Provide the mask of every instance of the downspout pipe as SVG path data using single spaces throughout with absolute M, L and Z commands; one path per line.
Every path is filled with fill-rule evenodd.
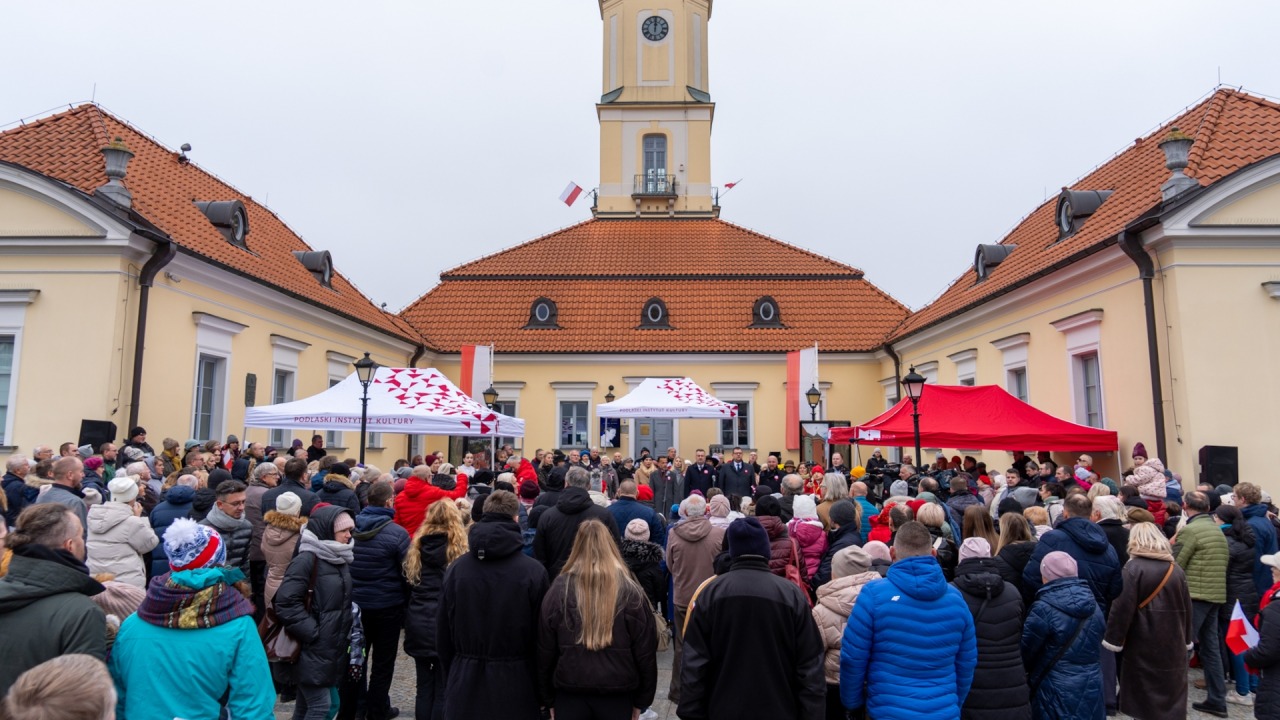
M 900 401 L 901 397 L 901 361 L 899 356 L 893 348 L 891 343 L 887 343 L 883 346 L 885 351 L 893 361 L 894 365 L 895 384 L 897 387 L 896 395 Z
M 156 243 L 156 248 L 151 256 L 141 269 L 138 280 L 140 288 L 135 340 L 128 426 L 130 429 L 137 426 L 139 421 L 141 385 L 144 361 L 144 354 L 149 302 L 149 291 L 160 271 L 173 260 L 177 252 L 176 244 L 168 237 L 140 229 L 139 234 Z
M 1132 226 L 1123 230 L 1119 235 L 1118 244 L 1128 257 L 1137 265 L 1142 282 L 1150 377 L 1157 451 L 1158 456 L 1166 463 L 1170 462 L 1167 454 L 1164 406 L 1153 287 L 1154 264 L 1150 255 L 1143 246 L 1140 226 Z

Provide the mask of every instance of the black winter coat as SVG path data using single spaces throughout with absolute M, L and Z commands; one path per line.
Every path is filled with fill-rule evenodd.
M 540 720 L 540 709 L 537 688 L 537 645 L 539 614 L 549 583 L 544 566 L 525 555 L 518 524 L 497 514 L 485 514 L 469 531 L 469 553 L 453 563 L 444 575 L 438 620 L 437 651 L 447 678 L 445 690 L 445 717 L 455 720 Z
M 1220 607 L 1220 617 L 1224 622 L 1229 622 L 1236 601 L 1238 600 L 1246 617 L 1252 619 L 1258 614 L 1259 599 L 1253 577 L 1255 558 L 1255 537 L 1251 528 L 1247 525 L 1243 525 L 1244 532 L 1242 538 L 1238 538 L 1230 529 L 1225 532 L 1228 543 L 1229 559 L 1227 574 L 1227 602 Z
M 791 583 L 772 574 L 764 558 L 745 554 L 733 562 L 732 570 L 708 582 L 690 610 L 684 639 L 679 717 L 691 719 L 738 720 L 742 718 L 805 719 L 823 717 L 826 698 L 825 647 L 803 591 Z M 742 618 L 750 618 L 750 631 L 743 631 Z
M 1127 550 L 1129 531 L 1119 519 L 1100 520 L 1097 524 L 1105 532 L 1108 541 L 1116 553 L 1119 564 L 1122 569 L 1127 562 L 1129 557 Z
M 643 542 L 623 539 L 621 547 L 621 554 L 624 561 L 644 591 L 651 605 L 658 606 L 666 596 L 667 583 L 665 574 L 661 566 L 664 555 L 662 547 L 652 542 Z
M 945 578 L 949 583 L 953 578 L 958 559 L 957 545 L 954 541 L 943 536 L 940 528 L 928 527 L 935 552 L 935 556 L 944 573 Z
M 352 583 L 348 565 L 323 561 L 313 552 L 299 551 L 287 569 L 283 580 L 272 602 L 277 615 L 290 634 L 298 639 L 302 650 L 293 668 L 293 680 L 299 685 L 334 686 L 345 676 L 349 660 L 347 649 L 352 625 L 351 601 Z M 311 607 L 308 612 L 306 605 L 309 593 Z
M 565 487 L 565 481 L 566 465 L 561 465 L 549 471 L 541 492 L 530 509 L 528 515 L 528 528 L 536 528 L 541 515 L 550 509 L 555 507 Z
M 569 557 L 580 524 L 592 519 L 599 520 L 615 538 L 620 537 L 613 515 L 606 509 L 595 504 L 586 489 L 571 487 L 561 493 L 555 507 L 545 511 L 537 522 L 533 546 L 534 557 L 544 564 L 550 578 L 555 579 Z
M 407 531 L 393 521 L 394 509 L 386 507 L 368 507 L 356 516 L 354 556 L 350 569 L 353 583 L 353 600 L 364 610 L 388 609 L 405 604 L 407 587 L 404 582 L 401 567 L 410 543 L 410 537 Z
M 998 561 L 991 558 L 969 558 L 957 564 L 953 585 L 960 590 L 975 620 L 978 656 L 972 687 L 962 708 L 961 720 L 1031 720 L 1030 696 L 1021 655 L 1022 618 L 1024 610 L 1022 599 L 1016 587 L 1002 578 Z
M 1259 627 L 1260 641 L 1257 646 L 1246 651 L 1244 658 L 1247 665 L 1261 670 L 1262 675 L 1256 694 L 1254 716 L 1259 720 L 1275 720 L 1280 717 L 1280 601 L 1271 600 L 1261 614 Z
M 361 511 L 359 499 L 348 480 L 343 476 L 335 476 L 342 480 L 327 479 L 322 488 L 316 495 L 317 501 L 349 509 L 353 515 L 357 514 Z M 335 478 L 331 475 L 326 478 Z
M 578 641 L 582 627 L 574 591 L 566 577 L 559 577 L 551 586 L 542 603 L 538 639 L 538 664 L 540 696 L 544 705 L 553 706 L 558 691 L 590 695 L 615 695 L 628 697 L 631 707 L 647 708 L 654 699 L 657 681 L 656 647 L 657 639 L 654 617 L 647 600 L 633 591 L 627 594 L 615 613 L 610 647 L 599 650 L 589 650 Z
M 168 560 L 163 541 L 164 533 L 175 519 L 190 517 L 195 490 L 189 487 L 176 485 L 166 492 L 165 499 L 154 508 L 148 517 L 152 529 L 161 541 L 152 551 L 152 563 L 151 576 L 158 576 L 170 571 Z
M 416 658 L 437 658 L 436 640 L 438 616 L 444 575 L 447 568 L 447 536 L 441 532 L 422 536 L 417 549 L 420 559 L 420 576 L 418 582 L 411 589 L 406 617 L 404 647 L 405 653 Z
M 831 565 L 835 554 L 846 547 L 863 545 L 863 539 L 858 525 L 850 524 L 831 531 L 828 535 L 828 546 L 820 561 L 819 567 L 810 580 L 810 584 L 815 592 L 822 585 L 831 581 Z
M 1019 591 L 1023 600 L 1024 612 L 1029 608 L 1035 597 L 1035 590 L 1026 584 L 1023 578 L 1023 572 L 1036 547 L 1036 541 L 1031 540 L 1014 543 L 1007 545 L 999 551 L 995 559 L 1002 579 L 1014 585 Z
M 267 512 L 276 510 L 277 497 L 286 492 L 291 492 L 298 496 L 301 502 L 301 515 L 309 517 L 314 506 L 317 502 L 317 496 L 310 488 L 286 478 L 281 478 L 277 486 L 267 491 L 262 497 L 262 512 L 264 516 Z

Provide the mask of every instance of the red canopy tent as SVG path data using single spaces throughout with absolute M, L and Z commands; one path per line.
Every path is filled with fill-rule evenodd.
M 1070 423 L 1043 412 L 1017 399 L 998 386 L 946 386 L 929 384 L 924 386 L 919 402 L 920 426 L 920 446 L 932 448 L 959 448 L 993 450 L 1114 451 L 1118 449 L 1117 432 Z M 855 427 L 831 428 L 829 440 L 830 444 L 861 443 L 894 446 L 910 446 L 915 444 L 911 401 L 904 399 L 875 419 Z

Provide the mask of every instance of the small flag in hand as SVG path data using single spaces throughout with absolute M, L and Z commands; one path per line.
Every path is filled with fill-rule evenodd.
M 560 200 L 568 206 L 572 206 L 575 201 L 582 193 L 583 189 L 574 182 L 570 182 L 560 196 Z
M 736 186 L 737 182 L 732 182 L 730 183 L 725 183 L 725 188 L 727 189 L 731 189 Z
M 1226 636 L 1226 643 L 1233 653 L 1239 655 L 1258 644 L 1260 637 L 1256 629 L 1251 625 L 1242 609 L 1240 602 L 1237 599 L 1231 618 Z

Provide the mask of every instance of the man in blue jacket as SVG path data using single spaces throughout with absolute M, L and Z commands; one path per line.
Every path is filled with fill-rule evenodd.
M 388 480 L 372 483 L 368 496 L 369 505 L 355 517 L 354 558 L 351 563 L 352 599 L 360 608 L 365 640 L 370 657 L 367 692 L 364 696 L 364 717 L 368 720 L 388 720 L 397 716 L 400 710 L 390 706 L 389 691 L 392 683 L 407 595 L 401 568 L 411 540 L 407 531 L 394 522 L 394 488 Z M 365 687 L 343 687 L 345 696 L 340 705 L 339 718 L 355 718 L 358 700 Z
M 1269 590 L 1273 583 L 1270 567 L 1263 564 L 1260 559 L 1265 555 L 1278 552 L 1276 531 L 1267 515 L 1267 506 L 1263 504 L 1261 490 L 1257 485 L 1247 482 L 1240 482 L 1235 487 L 1234 492 L 1235 502 L 1255 536 L 1254 550 L 1255 560 L 1253 576 L 1260 598 Z
M 642 519 L 649 525 L 650 541 L 664 547 L 666 543 L 666 530 L 660 514 L 638 500 L 638 486 L 634 480 L 624 480 L 618 484 L 617 498 L 607 509 L 614 519 L 620 531 L 618 537 L 619 541 L 622 540 L 628 523 L 633 519 Z
M 881 720 L 957 720 L 970 689 L 977 658 L 975 624 L 964 599 L 955 587 L 948 585 L 934 556 L 931 534 L 925 526 L 912 520 L 898 529 L 891 552 L 894 561 L 884 581 L 874 581 L 864 586 L 850 615 L 843 636 L 840 657 L 840 698 L 847 709 L 865 708 L 868 716 Z
M 1056 528 L 1041 537 L 1023 573 L 1023 579 L 1029 589 L 1035 591 L 1043 585 L 1040 566 L 1044 556 L 1053 551 L 1064 551 L 1077 561 L 1079 577 L 1087 581 L 1105 617 L 1109 612 L 1110 604 L 1122 591 L 1121 567 L 1115 551 L 1109 542 L 1104 530 L 1091 521 L 1092 503 L 1086 495 L 1073 495 L 1064 502 L 1063 519 Z

